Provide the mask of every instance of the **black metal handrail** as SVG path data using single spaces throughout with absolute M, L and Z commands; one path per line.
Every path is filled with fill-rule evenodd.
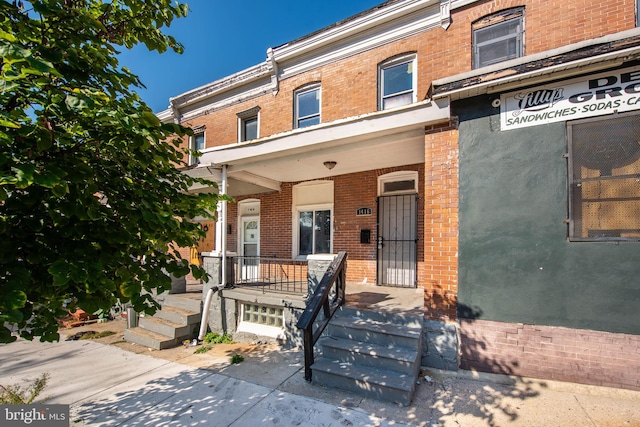
M 337 309 L 344 304 L 345 299 L 346 277 L 346 264 L 347 256 L 346 252 L 339 252 L 336 257 L 329 266 L 313 294 L 308 301 L 305 310 L 302 314 L 297 323 L 297 327 L 303 331 L 304 352 L 305 364 L 305 380 L 310 381 L 312 377 L 311 366 L 314 361 L 314 346 Z M 314 332 L 314 326 L 322 308 L 324 319 L 320 320 Z M 330 292 L 333 288 L 335 283 L 335 295 Z

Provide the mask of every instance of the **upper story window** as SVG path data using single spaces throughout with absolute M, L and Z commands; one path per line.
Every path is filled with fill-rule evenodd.
M 237 114 L 238 120 L 238 142 L 250 141 L 259 138 L 259 117 L 260 107 L 255 107 Z
M 569 240 L 574 241 L 640 241 L 640 187 L 637 180 L 640 175 L 640 114 L 634 113 L 580 120 L 567 124 L 569 152 L 568 160 L 569 172 Z
M 189 158 L 188 163 L 190 166 L 198 163 L 198 153 L 202 151 L 205 147 L 205 135 L 203 131 L 199 131 L 190 137 L 189 142 Z
M 321 88 L 320 83 L 316 83 L 302 87 L 294 92 L 294 128 L 301 128 L 319 124 L 321 120 Z
M 416 67 L 416 59 L 415 55 L 409 55 L 395 58 L 387 61 L 379 65 L 379 110 L 384 110 L 405 105 L 410 104 L 416 101 L 416 74 L 414 71 Z
M 523 56 L 524 52 L 524 7 L 519 7 L 498 12 L 480 19 L 472 24 L 473 44 L 473 68 L 479 68 Z

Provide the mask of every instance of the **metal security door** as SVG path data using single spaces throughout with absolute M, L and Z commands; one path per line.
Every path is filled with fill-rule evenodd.
M 382 286 L 405 287 L 416 287 L 417 281 L 417 194 L 405 195 L 382 196 L 378 198 L 377 263 L 377 284 Z

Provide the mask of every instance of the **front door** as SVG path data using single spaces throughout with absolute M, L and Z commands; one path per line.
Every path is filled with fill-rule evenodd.
M 241 269 L 241 279 L 244 280 L 255 281 L 258 279 L 259 253 L 259 217 L 243 217 L 242 220 L 241 245 L 242 256 Z
M 380 196 L 378 199 L 377 284 L 383 286 L 406 287 L 417 287 L 417 195 L 413 194 L 403 195 Z

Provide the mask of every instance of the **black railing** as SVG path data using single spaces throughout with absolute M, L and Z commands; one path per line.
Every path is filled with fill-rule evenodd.
M 233 285 L 239 287 L 255 289 L 261 290 L 263 293 L 272 292 L 305 295 L 308 291 L 307 260 L 280 259 L 276 258 L 244 256 L 233 257 Z
M 332 261 L 313 294 L 309 299 L 305 309 L 298 321 L 297 327 L 303 331 L 305 367 L 305 380 L 311 381 L 312 377 L 311 366 L 314 361 L 314 346 L 337 309 L 344 304 L 345 298 L 346 276 L 346 264 L 347 256 L 346 252 L 339 252 L 335 259 Z M 323 319 L 317 319 L 322 310 Z M 331 291 L 335 288 L 334 292 Z

